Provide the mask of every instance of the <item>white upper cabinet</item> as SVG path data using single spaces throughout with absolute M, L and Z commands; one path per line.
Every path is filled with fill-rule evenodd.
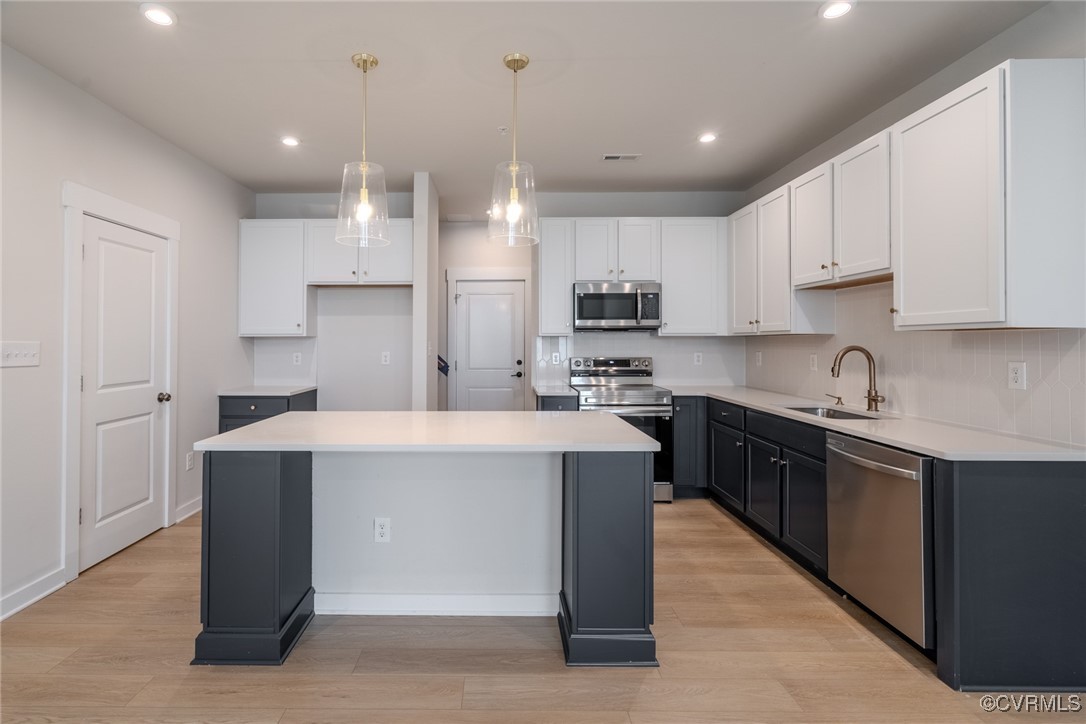
M 722 290 L 725 276 L 722 264 L 725 224 L 722 218 L 666 218 L 661 221 L 661 258 L 662 322 L 659 335 L 714 335 L 720 333 Z
M 575 220 L 574 251 L 574 265 L 575 282 L 636 281 L 659 281 L 660 235 L 660 219 L 625 218 L 621 219 L 586 218 Z
M 661 246 L 661 219 L 624 218 L 619 220 L 618 229 L 617 281 L 661 281 L 660 270 Z
M 792 268 L 792 283 L 797 286 L 825 281 L 833 278 L 834 241 L 833 206 L 833 163 L 826 163 L 793 181 L 791 185 Z
M 899 122 L 891 130 L 891 231 L 894 254 L 894 314 L 895 328 L 1086 327 L 1086 220 L 1082 211 L 1086 192 L 1086 112 L 1084 108 L 1084 60 L 1008 61 Z
M 305 220 L 308 263 L 307 283 L 312 284 L 411 284 L 413 274 L 413 224 L 411 219 L 393 219 L 389 220 L 391 244 L 381 247 L 358 247 L 339 244 L 334 238 L 336 220 Z
M 884 276 L 890 273 L 891 266 L 890 217 L 890 141 L 888 132 L 882 132 L 833 159 L 833 216 L 834 220 L 832 269 L 836 280 L 849 281 L 863 278 Z
M 890 142 L 888 132 L 883 132 L 800 177 L 791 183 L 792 245 L 792 284 L 798 287 L 822 285 L 837 286 L 867 278 L 883 282 L 890 274 L 889 177 Z
M 316 333 L 316 309 L 315 290 L 309 290 L 305 283 L 305 242 L 304 225 L 301 220 L 242 220 L 239 224 L 238 255 L 238 336 L 310 336 Z
M 728 331 L 732 334 L 753 334 L 757 332 L 758 307 L 758 243 L 757 208 L 755 204 L 751 204 L 729 216 L 730 234 L 730 322 Z
M 793 290 L 790 260 L 791 215 L 789 211 L 790 188 L 785 186 L 736 212 L 730 218 L 730 312 L 728 333 L 736 335 L 755 334 L 832 334 L 835 330 L 835 297 L 832 291 Z
M 535 246 L 534 285 L 537 291 L 537 304 L 540 335 L 568 335 L 572 333 L 573 307 L 573 251 L 574 221 L 570 219 L 545 218 L 540 220 L 541 235 L 540 242 Z
M 758 315 L 756 323 L 759 332 L 786 331 L 791 330 L 791 305 L 792 291 L 790 261 L 790 239 L 789 186 L 785 186 L 756 202 L 758 221 Z

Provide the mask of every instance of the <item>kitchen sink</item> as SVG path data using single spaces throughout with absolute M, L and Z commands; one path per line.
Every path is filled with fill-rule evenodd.
M 830 419 L 878 419 L 873 415 L 863 414 L 835 408 L 817 407 L 788 407 L 788 409 Z

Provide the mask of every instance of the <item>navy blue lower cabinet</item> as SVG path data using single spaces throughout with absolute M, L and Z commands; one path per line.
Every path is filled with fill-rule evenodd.
M 742 431 L 711 421 L 708 427 L 710 442 L 710 489 L 721 503 L 736 513 L 743 515 L 745 508 L 745 436 Z
M 549 395 L 547 396 L 537 396 L 537 411 L 577 411 L 578 407 L 578 399 L 576 395 Z
M 672 478 L 676 497 L 689 497 L 704 496 L 708 484 L 706 406 L 706 398 L 694 396 L 676 396 L 673 400 L 673 471 Z
M 827 538 L 826 464 L 822 461 L 785 448 L 781 450 L 782 492 L 781 539 L 795 552 L 820 571 L 826 571 Z
M 780 472 L 781 449 L 776 445 L 748 434 L 745 441 L 747 454 L 746 499 L 745 512 L 749 519 L 776 537 L 780 537 L 780 509 L 781 495 Z
M 290 395 L 265 396 L 243 395 L 219 395 L 219 434 L 227 432 L 290 411 L 315 411 L 317 407 L 317 389 Z

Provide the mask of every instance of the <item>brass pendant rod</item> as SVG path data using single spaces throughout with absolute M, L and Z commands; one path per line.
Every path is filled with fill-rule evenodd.
M 367 125 L 368 103 L 368 89 L 367 85 L 368 77 L 367 66 L 363 65 L 362 69 L 363 73 L 363 103 L 362 126 L 362 161 L 364 165 L 366 161 L 366 135 Z
M 513 99 L 512 150 L 512 168 L 515 173 L 516 170 L 517 127 L 518 103 L 517 105 L 518 95 L 518 72 L 515 66 L 513 69 L 514 86 L 513 91 Z

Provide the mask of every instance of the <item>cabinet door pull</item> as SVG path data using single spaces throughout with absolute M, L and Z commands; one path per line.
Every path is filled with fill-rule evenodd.
M 743 447 L 743 442 L 738 441 L 735 443 L 736 447 Z
M 788 461 L 783 459 L 782 459 L 778 461 L 778 463 L 780 467 L 784 467 L 788 465 Z
M 821 270 L 825 270 L 829 268 L 826 264 L 821 264 L 820 267 Z
M 776 463 L 778 462 L 778 458 L 774 457 L 770 457 L 769 460 L 770 463 Z
M 895 314 L 899 311 L 894 307 L 891 307 L 889 311 L 890 311 L 891 314 Z

